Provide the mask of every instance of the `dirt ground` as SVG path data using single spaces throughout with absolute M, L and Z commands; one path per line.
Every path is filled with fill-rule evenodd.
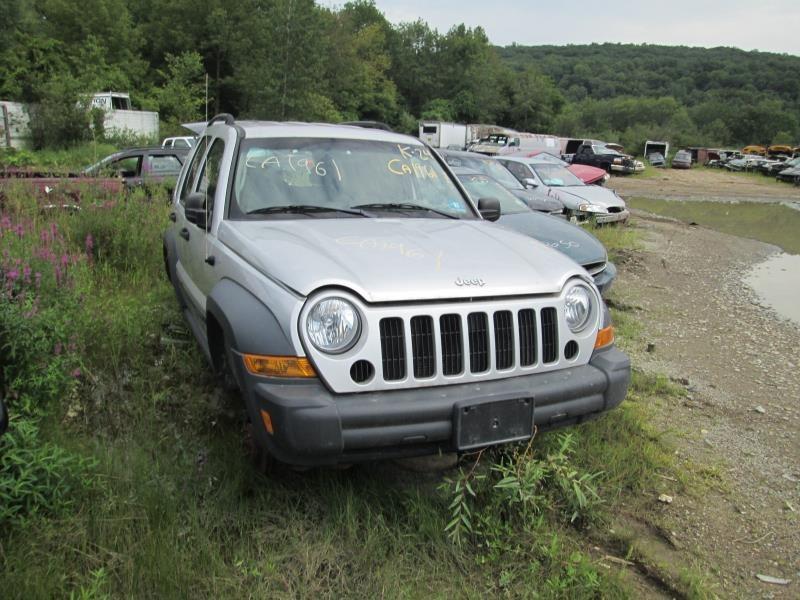
M 723 170 L 694 168 L 689 170 L 664 169 L 649 177 L 633 176 L 615 176 L 605 185 L 616 190 L 623 196 L 636 196 L 661 199 L 690 200 L 772 202 L 800 203 L 800 188 L 786 183 L 778 183 L 773 179 L 758 175 L 749 176 L 739 173 L 733 173 Z
M 647 516 L 632 515 L 641 527 L 639 544 L 652 559 L 678 575 L 687 566 L 708 572 L 705 587 L 722 598 L 800 598 L 800 328 L 759 305 L 756 294 L 741 281 L 750 266 L 779 250 L 774 246 L 636 212 L 633 225 L 641 230 L 644 248 L 632 252 L 619 263 L 620 273 L 612 298 L 623 310 L 630 311 L 645 328 L 631 353 L 635 369 L 666 374 L 687 389 L 687 396 L 671 405 L 655 406 L 657 425 L 677 442 L 679 461 L 702 473 L 701 493 L 682 495 L 677 482 L 664 481 L 664 488 L 653 492 L 653 512 Z M 688 190 L 696 172 L 683 172 L 668 181 L 627 179 L 618 189 L 629 189 Z M 714 188 L 731 200 L 730 184 L 719 186 L 731 175 L 701 172 L 702 185 L 694 197 Z M 775 185 L 758 185 L 753 197 L 773 197 Z M 791 580 L 788 585 L 762 582 L 757 574 Z M 673 496 L 671 504 L 657 501 L 659 492 Z

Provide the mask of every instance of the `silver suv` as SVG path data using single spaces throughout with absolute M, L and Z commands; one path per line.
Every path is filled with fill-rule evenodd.
M 341 125 L 234 121 L 228 114 L 211 119 L 183 168 L 174 196 L 173 226 L 164 234 L 164 256 L 168 273 L 185 316 L 214 370 L 242 393 L 258 444 L 280 461 L 300 465 L 316 465 L 464 450 L 528 439 L 536 428 L 576 423 L 616 406 L 625 397 L 630 377 L 630 360 L 613 346 L 613 332 L 605 306 L 589 275 L 563 254 L 527 237 L 489 222 L 500 217 L 496 199 L 472 201 L 441 159 L 417 139 L 389 132 Z

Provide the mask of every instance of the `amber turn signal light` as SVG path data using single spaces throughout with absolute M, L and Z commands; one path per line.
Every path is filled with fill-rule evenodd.
M 603 328 L 598 331 L 594 347 L 596 349 L 602 348 L 610 345 L 614 343 L 615 338 L 614 327 L 610 325 L 607 327 Z
M 262 420 L 266 430 L 270 435 L 274 435 L 274 429 L 271 418 L 270 414 L 266 411 L 262 409 L 260 412 L 261 414 Z
M 316 372 L 306 357 L 279 356 L 268 356 L 245 354 L 243 356 L 245 365 L 248 371 L 255 375 L 278 377 L 286 377 L 309 378 L 316 377 Z

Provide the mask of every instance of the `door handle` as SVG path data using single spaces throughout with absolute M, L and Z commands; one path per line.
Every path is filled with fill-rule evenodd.
M 176 222 L 176 214 L 175 212 L 171 212 L 169 215 L 169 220 L 172 222 Z
M 188 229 L 186 228 L 182 228 L 179 233 L 179 235 L 183 238 L 188 241 L 190 238 L 190 234 Z

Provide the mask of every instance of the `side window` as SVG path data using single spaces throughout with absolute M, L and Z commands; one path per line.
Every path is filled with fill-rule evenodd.
M 108 164 L 107 170 L 122 177 L 136 177 L 140 172 L 141 156 L 132 156 L 130 157 L 123 158 Z
M 504 164 L 515 177 L 521 182 L 526 178 L 531 176 L 526 166 L 521 163 L 510 161 Z
M 147 170 L 152 174 L 157 175 L 168 174 L 173 175 L 179 173 L 181 166 L 181 164 L 177 157 L 173 155 L 148 155 L 147 160 Z
M 202 159 L 205 152 L 206 145 L 209 141 L 209 137 L 207 136 L 198 141 L 199 146 L 188 168 L 187 174 L 182 184 L 181 190 L 179 198 L 182 205 L 185 205 L 186 197 L 190 191 L 195 179 Z
M 196 191 L 201 193 L 207 198 L 207 208 L 210 212 L 213 208 L 214 198 L 222 164 L 222 159 L 224 151 L 224 142 L 219 138 L 214 140 L 209 151 L 201 173 Z

